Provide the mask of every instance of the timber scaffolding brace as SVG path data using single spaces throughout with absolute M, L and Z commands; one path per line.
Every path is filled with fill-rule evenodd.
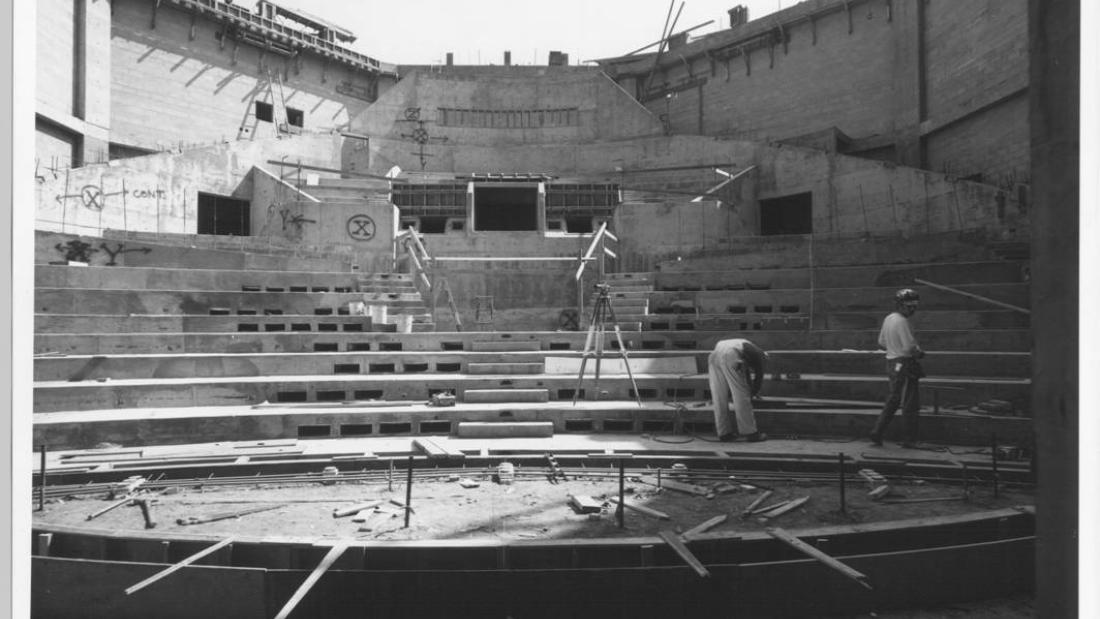
M 439 263 L 453 262 L 578 262 L 574 277 L 577 290 L 577 316 L 584 317 L 584 274 L 589 263 L 595 262 L 597 266 L 597 280 L 602 283 L 607 273 L 606 258 L 617 259 L 617 253 L 607 246 L 608 241 L 618 242 L 618 237 L 608 230 L 607 222 L 603 222 L 594 234 L 585 252 L 580 257 L 556 256 L 489 256 L 485 257 L 463 256 L 431 256 L 426 249 L 417 231 L 411 226 L 396 236 L 394 256 L 395 268 L 399 253 L 399 247 L 403 249 L 414 269 L 414 279 L 423 296 L 430 299 L 433 323 L 435 319 L 437 292 L 441 290 L 447 295 L 447 301 L 454 315 L 458 331 L 463 329 L 453 294 Z

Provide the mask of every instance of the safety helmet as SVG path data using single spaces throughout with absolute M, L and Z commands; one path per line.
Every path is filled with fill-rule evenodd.
M 917 302 L 921 299 L 919 295 L 914 289 L 906 288 L 897 291 L 895 295 L 895 300 L 897 304 Z

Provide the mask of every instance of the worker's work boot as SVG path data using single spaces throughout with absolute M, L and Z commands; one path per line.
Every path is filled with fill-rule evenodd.
M 759 442 L 767 440 L 767 435 L 758 431 L 753 433 L 746 435 L 746 440 L 749 442 Z
M 735 431 L 730 433 L 727 433 L 719 436 L 718 439 L 719 442 L 733 442 L 737 439 L 738 435 Z

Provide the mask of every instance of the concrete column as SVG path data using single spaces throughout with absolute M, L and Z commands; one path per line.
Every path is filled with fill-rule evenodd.
M 1037 617 L 1077 617 L 1078 571 L 1078 369 L 1078 247 L 1079 81 L 1080 7 L 1077 0 L 1029 0 L 1031 177 L 1033 198 L 1031 242 L 1031 320 L 1033 337 L 1032 366 L 1032 405 L 1038 464 L 1036 581 L 1037 587 Z
M 920 131 L 920 123 L 924 115 L 924 64 L 923 38 L 925 2 L 893 2 L 891 27 L 893 31 L 893 111 L 897 164 L 914 167 L 923 167 L 924 159 Z
M 103 0 L 76 0 L 76 60 L 74 68 L 78 82 L 76 95 L 79 99 L 76 106 L 77 114 L 84 122 L 85 126 L 82 153 L 84 163 L 92 163 L 106 160 L 110 141 L 111 103 L 111 3 Z

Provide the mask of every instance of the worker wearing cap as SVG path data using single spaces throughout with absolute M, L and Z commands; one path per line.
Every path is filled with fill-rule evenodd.
M 912 447 L 917 443 L 919 414 L 919 380 L 924 374 L 919 361 L 924 355 L 914 336 L 908 319 L 916 312 L 919 301 L 919 293 L 909 288 L 898 291 L 895 295 L 896 309 L 884 319 L 878 339 L 879 346 L 885 349 L 889 387 L 889 394 L 870 436 L 873 445 L 881 445 L 884 432 L 898 408 L 902 407 L 904 422 L 904 437 L 901 446 Z
M 713 400 L 716 431 L 720 441 L 731 442 L 740 434 L 751 442 L 766 441 L 766 435 L 758 431 L 751 400 L 760 390 L 763 381 L 766 353 L 747 339 L 727 339 L 718 342 L 708 358 L 709 385 Z M 732 398 L 734 414 L 730 414 L 729 407 Z

